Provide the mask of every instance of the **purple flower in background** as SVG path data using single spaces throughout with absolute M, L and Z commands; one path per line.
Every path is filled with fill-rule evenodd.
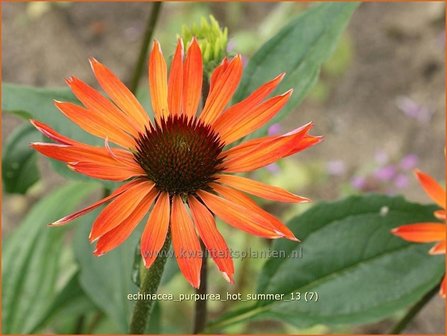
M 395 176 L 397 172 L 395 166 L 391 165 L 387 165 L 389 166 L 382 167 L 378 169 L 374 172 L 374 176 L 379 180 L 384 182 L 389 181 Z
M 361 190 L 365 188 L 367 184 L 367 181 L 365 177 L 361 176 L 355 176 L 352 178 L 351 185 L 356 189 Z
M 375 155 L 375 160 L 377 163 L 381 165 L 385 164 L 389 161 L 389 157 L 387 153 L 383 150 L 379 150 L 381 151 L 377 151 Z
M 236 46 L 236 43 L 234 39 L 229 39 L 228 43 L 227 44 L 227 52 L 231 53 L 232 52 L 233 52 Z
M 329 175 L 338 176 L 339 176 L 343 175 L 346 171 L 346 167 L 345 163 L 341 160 L 334 160 L 327 162 L 327 164 L 326 169 Z
M 401 96 L 396 99 L 396 103 L 398 107 L 403 113 L 409 117 L 417 120 L 424 123 L 430 120 L 432 113 L 429 109 L 419 104 L 410 98 L 405 96 Z
M 280 170 L 280 168 L 278 164 L 277 163 L 273 163 L 266 166 L 266 167 L 269 172 L 270 170 L 270 172 L 275 174 L 279 172 Z
M 407 175 L 402 174 L 398 174 L 394 180 L 394 184 L 398 189 L 402 189 L 407 187 L 409 184 L 409 180 Z
M 268 135 L 276 135 L 280 133 L 282 129 L 281 125 L 278 123 L 274 123 L 276 124 L 272 124 L 268 129 Z
M 410 170 L 416 167 L 418 162 L 419 161 L 417 156 L 414 154 L 408 154 L 410 155 L 406 155 L 400 162 L 399 166 L 404 170 Z

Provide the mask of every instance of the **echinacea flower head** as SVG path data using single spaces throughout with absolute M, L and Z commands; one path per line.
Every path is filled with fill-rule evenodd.
M 400 226 L 392 230 L 392 233 L 401 238 L 411 242 L 426 243 L 436 242 L 436 243 L 431 249 L 429 253 L 434 255 L 446 253 L 446 226 L 445 222 L 446 218 L 446 190 L 440 185 L 430 176 L 421 171 L 416 170 L 416 176 L 428 196 L 438 205 L 443 209 L 434 212 L 435 217 L 443 221 L 445 223 L 436 222 L 418 223 Z M 441 286 L 440 293 L 444 298 L 446 295 L 446 277 L 444 277 Z
M 241 56 L 223 60 L 212 74 L 206 100 L 202 100 L 202 87 L 203 69 L 201 51 L 196 39 L 192 39 L 185 56 L 182 41 L 178 42 L 168 75 L 167 67 L 159 43 L 155 41 L 149 59 L 149 87 L 154 118 L 150 118 L 135 97 L 111 71 L 95 59 L 91 60 L 92 69 L 100 85 L 110 100 L 82 81 L 72 77 L 66 81 L 83 106 L 65 102 L 55 102 L 58 109 L 68 118 L 86 131 L 104 140 L 104 146 L 96 147 L 67 138 L 39 121 L 32 121 L 35 127 L 56 143 L 35 143 L 31 145 L 39 152 L 51 158 L 65 162 L 72 170 L 90 177 L 124 183 L 108 196 L 83 209 L 56 221 L 51 225 L 63 225 L 103 204 L 108 203 L 93 223 L 89 239 L 96 244 L 95 254 L 100 256 L 115 248 L 126 240 L 145 215 L 149 213 L 141 238 L 141 256 L 148 269 L 153 263 L 170 232 L 174 250 L 180 270 L 194 287 L 199 287 L 202 256 L 200 238 L 226 279 L 232 282 L 234 271 L 232 259 L 225 241 L 216 226 L 215 217 L 238 229 L 260 237 L 297 240 L 293 233 L 278 219 L 259 207 L 247 194 L 282 202 L 308 202 L 307 198 L 295 195 L 285 190 L 233 174 L 248 172 L 268 165 L 320 142 L 321 137 L 308 135 L 311 123 L 283 135 L 267 136 L 250 140 L 231 147 L 228 146 L 265 125 L 288 101 L 292 91 L 269 98 L 270 93 L 277 87 L 284 75 L 280 75 L 263 85 L 239 103 L 227 107 L 242 77 Z

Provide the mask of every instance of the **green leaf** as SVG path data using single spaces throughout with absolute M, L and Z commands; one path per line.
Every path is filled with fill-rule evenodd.
M 277 122 L 299 105 L 317 80 L 322 64 L 328 59 L 336 47 L 338 39 L 346 27 L 353 12 L 359 3 L 333 3 L 329 2 L 313 6 L 294 19 L 263 45 L 248 62 L 241 84 L 235 96 L 235 101 L 239 101 L 246 97 L 263 83 L 269 81 L 282 72 L 286 72 L 286 76 L 274 93 L 278 94 L 293 88 L 294 92 L 288 104 L 271 120 L 270 124 Z M 265 133 L 267 126 L 251 135 L 250 137 L 256 137 Z
M 2 160 L 2 175 L 4 190 L 9 193 L 25 194 L 30 187 L 39 180 L 40 175 L 37 165 L 37 153 L 28 145 L 41 137 L 31 124 L 24 124 L 15 129 L 15 130 L 7 139 L 3 153 Z
M 26 119 L 35 119 L 47 124 L 58 132 L 68 137 L 84 143 L 100 146 L 104 146 L 104 141 L 97 137 L 93 136 L 79 128 L 77 125 L 67 118 L 54 106 L 53 101 L 56 100 L 79 103 L 68 88 L 39 88 L 17 85 L 4 82 L 2 96 L 2 107 L 3 111 L 12 113 Z M 64 163 L 50 159 L 55 170 L 63 176 L 73 179 L 85 181 L 91 181 L 91 178 L 85 176 L 68 169 Z M 115 184 L 109 181 L 100 181 L 109 188 L 113 188 Z
M 442 256 L 432 256 L 427 253 L 432 244 L 419 244 L 409 243 L 391 234 L 390 230 L 404 224 L 433 221 L 434 207 L 409 203 L 402 198 L 377 195 L 351 197 L 345 200 L 331 203 L 321 203 L 290 221 L 289 227 L 303 242 L 299 243 L 283 240 L 276 240 L 272 248 L 279 254 L 284 252 L 288 257 L 268 259 L 259 278 L 258 292 L 269 294 L 275 293 L 284 294 L 283 300 L 271 301 L 261 301 L 242 312 L 233 312 L 214 325 L 226 325 L 250 319 L 270 318 L 285 321 L 301 328 L 319 324 L 352 324 L 378 321 L 416 302 L 439 282 L 444 272 L 444 260 Z M 304 296 L 306 292 L 318 293 L 318 301 L 306 302 Z M 298 301 L 289 301 L 291 293 L 301 293 L 302 299 Z M 302 258 L 292 257 L 300 255 L 300 250 L 304 253 Z
M 75 255 L 81 269 L 80 280 L 81 286 L 93 302 L 107 314 L 110 319 L 115 322 L 117 326 L 123 333 L 127 333 L 129 321 L 134 302 L 128 299 L 128 294 L 132 294 L 137 293 L 138 289 L 136 285 L 132 282 L 132 273 L 135 249 L 141 234 L 139 228 L 121 245 L 115 249 L 100 257 L 93 255 L 94 246 L 89 243 L 88 237 L 94 218 L 98 215 L 98 211 L 94 211 L 89 215 L 85 217 L 84 225 L 79 225 L 75 233 L 74 246 Z
M 65 228 L 48 228 L 47 224 L 68 214 L 78 207 L 81 201 L 91 193 L 99 185 L 76 182 L 60 188 L 36 204 L 15 231 L 5 239 L 2 260 L 2 273 L 3 285 L 2 289 L 3 325 L 3 333 L 28 334 L 44 319 L 56 294 L 56 284 L 60 264 L 59 260 L 64 244 L 64 238 Z
M 74 319 L 78 318 L 81 315 L 87 314 L 95 310 L 95 306 L 82 290 L 79 283 L 79 271 L 76 271 L 62 289 L 58 292 L 51 305 L 41 322 L 30 332 L 33 333 L 40 329 L 51 321 L 57 321 L 68 316 Z
M 37 88 L 7 83 L 3 83 L 2 106 L 3 111 L 9 112 L 24 116 L 28 119 L 36 119 L 49 125 L 62 134 L 80 141 L 92 144 L 101 144 L 103 141 L 85 132 L 63 115 L 54 105 L 53 101 L 58 100 L 79 103 L 68 88 Z

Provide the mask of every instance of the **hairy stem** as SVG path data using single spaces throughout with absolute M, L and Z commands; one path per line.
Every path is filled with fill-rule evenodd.
M 166 263 L 171 241 L 170 234 L 168 234 L 164 244 L 157 257 L 153 265 L 147 270 L 145 272 L 139 291 L 143 298 L 136 301 L 133 312 L 130 328 L 130 334 L 144 334 L 152 311 L 153 306 L 155 301 L 150 298 L 151 294 L 156 294 L 161 280 L 165 264 Z
M 389 330 L 388 334 L 400 334 L 423 308 L 439 291 L 440 285 L 438 284 L 421 298 L 415 305 L 411 307 L 407 313 L 402 317 L 403 318 Z
M 143 71 L 144 64 L 146 59 L 149 47 L 155 28 L 157 22 L 161 11 L 162 2 L 153 2 L 152 9 L 147 22 L 146 28 L 141 44 L 140 51 L 138 56 L 132 76 L 129 82 L 129 88 L 131 92 L 135 94 L 141 78 Z

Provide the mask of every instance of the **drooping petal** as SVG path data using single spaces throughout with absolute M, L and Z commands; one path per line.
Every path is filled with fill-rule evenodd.
M 82 81 L 74 77 L 65 80 L 70 87 L 75 96 L 79 99 L 89 112 L 103 118 L 105 123 L 112 125 L 117 128 L 121 129 L 126 133 L 136 136 L 138 132 L 131 120 L 109 100 L 103 96 L 97 91 Z
M 307 133 L 313 125 L 308 123 L 307 125 L 287 134 L 280 136 L 266 137 L 262 139 L 254 139 L 223 152 L 221 156 L 225 158 L 224 164 L 224 170 L 228 172 L 245 172 L 257 169 L 263 167 L 280 159 L 298 152 L 318 143 L 322 140 L 322 137 L 308 135 Z
M 228 116 L 227 126 L 216 125 L 216 130 L 220 135 L 221 139 L 224 143 L 229 144 L 257 130 L 267 123 L 271 118 L 279 112 L 288 101 L 292 93 L 292 89 L 282 95 L 271 98 L 268 100 L 247 111 L 243 111 L 243 114 L 238 111 L 234 111 L 233 114 Z M 225 113 L 221 116 L 224 118 L 226 114 Z
M 266 98 L 278 85 L 284 77 L 285 73 L 282 73 L 269 82 L 265 83 L 256 90 L 246 98 L 238 103 L 231 106 L 220 115 L 213 124 L 214 128 L 219 132 L 226 132 L 237 124 L 239 119 L 244 116 L 252 110 Z M 217 78 L 219 75 L 219 67 L 213 73 Z M 223 63 L 220 67 L 224 67 Z
M 202 112 L 199 118 L 206 124 L 212 124 L 222 112 L 232 97 L 236 90 L 242 76 L 242 72 L 243 66 L 241 57 L 238 55 L 232 59 L 223 73 L 216 79 L 212 89 L 209 93 Z
M 258 206 L 254 201 L 245 195 L 238 191 L 231 188 L 220 185 L 216 183 L 211 183 L 210 186 L 225 199 L 244 208 L 246 212 L 252 212 L 257 215 L 259 215 L 264 219 L 258 223 L 264 227 L 268 227 L 279 236 L 295 241 L 299 241 L 288 227 L 284 225 L 281 221 L 271 214 Z
M 100 256 L 106 253 L 115 248 L 121 244 L 128 238 L 145 215 L 149 210 L 153 202 L 158 194 L 158 190 L 152 189 L 138 204 L 132 213 L 126 218 L 117 226 L 103 235 L 98 239 L 94 253 L 96 256 Z
M 119 195 L 110 203 L 106 207 L 100 214 L 93 224 L 89 237 L 90 241 L 94 241 L 116 227 L 134 211 L 145 196 L 150 193 L 154 186 L 153 182 L 143 181 L 133 186 L 132 186 Z
M 30 119 L 31 124 L 37 129 L 37 130 L 50 139 L 60 144 L 70 145 L 77 144 L 78 144 L 78 142 L 74 140 L 62 135 L 51 128 L 47 125 L 39 121 Z
M 149 116 L 133 94 L 131 92 L 121 81 L 116 75 L 105 66 L 92 57 L 90 61 L 93 71 L 98 81 L 103 89 L 107 94 L 124 113 L 128 116 L 131 123 L 137 131 L 144 131 L 144 127 L 150 124 Z
M 233 283 L 234 265 L 230 253 L 230 251 L 224 239 L 218 230 L 214 219 L 212 215 L 206 207 L 193 196 L 188 196 L 188 202 L 194 222 L 200 236 L 210 255 L 215 262 L 218 268 L 231 283 Z
M 187 280 L 193 287 L 198 288 L 200 284 L 200 273 L 202 261 L 202 253 L 199 241 L 195 231 L 193 223 L 180 196 L 176 195 L 173 198 L 173 202 L 171 214 L 171 223 L 172 241 L 177 262 L 181 271 Z
M 59 226 L 64 225 L 78 218 L 79 217 L 84 215 L 95 209 L 105 203 L 112 200 L 124 192 L 131 187 L 135 185 L 141 181 L 136 180 L 127 183 L 123 185 L 118 188 L 108 196 L 94 203 L 87 207 L 66 216 L 48 225 L 55 226 Z
M 182 113 L 183 95 L 183 46 L 182 39 L 179 39 L 175 53 L 171 64 L 169 76 L 168 89 L 168 104 L 170 115 L 179 115 Z
M 168 117 L 169 113 L 168 104 L 167 72 L 167 66 L 161 50 L 160 44 L 155 39 L 153 46 L 150 56 L 149 61 L 149 85 L 151 100 L 152 107 L 157 120 Z
M 254 235 L 266 238 L 279 238 L 284 236 L 273 230 L 268 222 L 268 221 L 259 214 L 249 209 L 243 207 L 235 203 L 224 198 L 202 190 L 197 192 L 198 195 L 209 209 L 217 216 L 230 225 Z
M 165 192 L 161 192 L 150 214 L 141 238 L 141 242 L 140 246 L 142 258 L 146 268 L 149 268 L 155 260 L 164 244 L 169 227 L 170 215 L 170 205 L 169 194 Z
M 446 230 L 446 225 L 439 223 L 417 223 L 415 224 L 403 225 L 392 230 L 391 232 L 397 236 L 405 240 L 413 242 L 419 242 L 423 243 L 428 242 L 435 242 L 445 240 Z
M 202 93 L 203 67 L 201 51 L 196 38 L 193 38 L 191 43 L 188 49 L 183 70 L 184 71 L 183 80 L 183 112 L 186 116 L 191 117 L 195 115 L 197 111 L 201 98 Z
M 283 202 L 293 202 L 297 203 L 308 202 L 311 201 L 307 198 L 295 195 L 279 187 L 269 185 L 247 178 L 239 176 L 234 175 L 230 175 L 218 174 L 216 175 L 218 182 L 222 183 L 231 187 L 256 196 L 266 199 Z
M 442 186 L 438 184 L 436 180 L 435 180 L 430 176 L 420 170 L 416 170 L 415 173 L 420 183 L 427 194 L 431 199 L 441 207 L 445 209 L 446 207 L 446 192 Z
M 433 255 L 444 254 L 446 253 L 446 240 L 443 240 L 435 245 L 432 249 L 430 249 L 429 253 Z

